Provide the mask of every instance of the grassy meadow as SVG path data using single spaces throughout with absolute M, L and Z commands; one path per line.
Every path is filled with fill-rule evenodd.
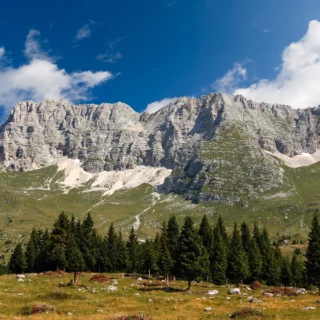
M 234 319 L 279 319 L 298 320 L 302 319 L 315 320 L 320 318 L 320 311 L 319 294 L 311 291 L 304 295 L 285 296 L 285 295 L 270 297 L 264 296 L 262 290 L 250 291 L 245 285 L 241 289 L 241 295 L 227 295 L 227 286 L 217 287 L 210 283 L 196 283 L 192 285 L 191 292 L 185 292 L 186 283 L 182 281 L 172 281 L 167 287 L 164 282 L 155 278 L 139 280 L 139 276 L 131 276 L 123 278 L 121 274 L 104 274 L 108 279 L 104 282 L 89 281 L 94 274 L 84 273 L 79 275 L 78 285 L 67 285 L 74 276 L 70 274 L 52 273 L 46 274 L 26 274 L 23 282 L 18 281 L 15 275 L 6 275 L 0 276 L 0 319 L 101 319 L 121 320 L 128 319 L 159 319 L 163 320 L 184 319 L 229 319 L 233 313 L 247 308 L 256 310 L 257 316 L 249 316 L 239 317 Z M 38 308 L 42 305 L 46 305 L 44 312 L 30 315 L 32 307 Z M 108 287 L 116 281 L 116 291 L 108 291 Z M 218 290 L 219 294 L 211 296 L 206 293 L 210 290 Z M 259 302 L 248 302 L 250 296 L 258 298 Z M 302 310 L 309 307 L 316 307 L 316 310 Z M 52 307 L 57 310 L 48 311 Z M 210 307 L 211 311 L 204 310 Z

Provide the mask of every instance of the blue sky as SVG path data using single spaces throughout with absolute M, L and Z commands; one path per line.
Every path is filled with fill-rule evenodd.
M 125 102 L 138 111 L 143 111 L 152 102 L 182 96 L 196 96 L 217 90 L 242 93 L 257 100 L 278 100 L 282 103 L 291 103 L 289 93 L 295 86 L 283 88 L 286 94 L 278 93 L 283 86 L 276 77 L 283 76 L 293 79 L 298 72 L 289 75 L 285 65 L 284 49 L 294 42 L 298 42 L 306 35 L 310 21 L 320 19 L 320 1 L 316 0 L 128 0 L 50 0 L 44 1 L 2 0 L 0 14 L 0 103 L 3 113 L 7 113 L 18 99 L 64 98 L 77 102 Z M 300 101 L 296 107 L 307 107 L 317 103 L 318 96 L 315 92 L 312 100 L 305 100 L 302 95 L 292 101 Z M 320 54 L 319 46 L 313 38 L 308 40 L 312 45 L 312 54 Z M 291 61 L 296 59 L 296 55 L 289 52 Z M 261 79 L 267 80 L 267 87 L 260 83 Z M 318 24 L 311 27 L 317 30 Z M 239 88 L 246 88 L 241 91 L 235 91 Z M 312 63 L 319 63 L 317 58 Z M 306 61 L 303 55 L 300 60 Z

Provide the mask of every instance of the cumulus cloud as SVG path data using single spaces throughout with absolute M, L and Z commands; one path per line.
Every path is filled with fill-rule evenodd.
M 228 70 L 226 74 L 221 78 L 217 80 L 211 85 L 211 89 L 227 93 L 232 93 L 239 85 L 241 81 L 246 80 L 247 72 L 246 68 L 241 64 L 239 63 L 235 63 L 232 69 Z
M 114 40 L 109 42 L 108 47 L 108 48 L 104 53 L 97 55 L 96 59 L 106 63 L 114 63 L 123 58 L 123 54 L 117 50 L 117 48 L 120 44 L 125 38 L 126 37 L 119 37 Z
M 162 100 L 156 101 L 149 104 L 148 104 L 146 109 L 145 112 L 147 112 L 151 114 L 156 112 L 164 107 L 169 105 L 171 103 L 175 102 L 178 98 L 174 97 L 176 98 L 166 98 Z
M 75 37 L 75 41 L 79 41 L 85 39 L 85 38 L 89 38 L 91 35 L 91 29 L 89 24 L 85 24 L 87 25 L 82 26 L 78 31 Z
M 242 88 L 235 90 L 234 94 L 241 94 L 246 97 L 258 102 L 280 103 L 289 105 L 295 108 L 304 108 L 314 106 L 320 104 L 320 92 L 319 88 L 320 78 L 320 22 L 315 20 L 310 22 L 307 32 L 299 41 L 292 43 L 283 50 L 282 57 L 282 61 L 277 76 L 272 80 L 263 79 L 247 88 Z
M 0 47 L 0 60 L 4 57 L 5 53 L 5 49 L 2 45 L 2 47 Z
M 272 31 L 269 29 L 264 28 L 263 30 L 262 28 L 262 32 L 265 33 L 269 33 Z
M 28 61 L 24 64 L 16 68 L 9 66 L 0 66 L 0 106 L 4 108 L 8 112 L 18 101 L 30 99 L 37 101 L 45 99 L 64 99 L 76 102 L 81 100 L 86 101 L 90 96 L 90 89 L 105 82 L 113 77 L 111 73 L 107 71 L 101 71 L 95 72 L 89 71 L 68 73 L 65 69 L 60 69 L 47 53 L 42 51 L 40 43 L 37 39 L 40 35 L 40 32 L 36 30 L 30 30 L 26 39 L 24 52 Z

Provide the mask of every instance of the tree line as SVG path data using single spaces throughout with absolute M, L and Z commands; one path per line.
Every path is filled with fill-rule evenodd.
M 218 285 L 229 283 L 248 283 L 256 280 L 271 285 L 291 285 L 301 287 L 309 285 L 320 285 L 320 225 L 317 215 L 313 218 L 306 258 L 296 252 L 290 257 L 283 255 L 277 245 L 272 244 L 267 229 L 260 230 L 256 223 L 251 231 L 249 226 L 244 222 L 239 226 L 235 223 L 231 235 L 227 233 L 225 224 L 220 216 L 215 224 L 211 225 L 205 214 L 198 228 L 191 217 L 186 217 L 181 230 L 174 215 L 169 218 L 167 222 L 163 222 L 161 229 L 153 239 L 140 242 L 132 226 L 128 239 L 123 238 L 121 231 L 117 232 L 112 222 L 106 236 L 98 235 L 90 212 L 83 221 L 73 218 L 69 219 L 63 211 L 55 222 L 51 231 L 33 229 L 25 249 L 20 242 L 16 246 L 8 264 L 8 270 L 13 273 L 28 272 L 40 272 L 52 270 L 64 270 L 75 273 L 75 280 L 78 271 L 107 272 L 122 272 L 159 275 L 164 276 L 168 281 L 171 276 L 187 280 L 189 289 L 193 280 L 203 280 L 210 281 Z

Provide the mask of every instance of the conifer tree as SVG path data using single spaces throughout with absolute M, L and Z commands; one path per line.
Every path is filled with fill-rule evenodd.
M 66 258 L 65 251 L 61 244 L 57 243 L 56 245 L 55 243 L 51 252 L 51 261 L 55 266 L 56 264 L 56 270 L 65 270 L 67 262 Z
M 221 215 L 219 215 L 218 220 L 216 226 L 216 227 L 221 235 L 224 242 L 226 246 L 227 247 L 228 247 L 230 240 L 228 235 L 226 231 L 226 228 Z
M 226 275 L 227 265 L 227 249 L 221 234 L 220 233 L 219 229 L 215 227 L 213 231 L 213 245 L 211 251 L 210 262 L 210 266 L 212 278 L 213 283 L 217 285 L 221 285 L 225 284 L 227 279 Z
M 27 265 L 21 243 L 18 243 L 14 250 L 9 262 L 8 267 L 9 271 L 13 273 L 23 273 L 24 271 L 27 267 Z
M 309 235 L 308 243 L 308 247 L 306 253 L 306 260 L 305 264 L 308 283 L 311 285 L 315 285 L 320 286 L 320 226 L 318 216 L 314 214 Z
M 228 258 L 228 263 L 227 274 L 230 280 L 239 285 L 240 282 L 245 280 L 250 276 L 250 272 L 248 262 L 247 256 L 242 246 L 240 234 L 235 222 L 231 240 Z
M 212 228 L 210 224 L 206 215 L 204 215 L 200 224 L 198 233 L 203 245 L 206 249 L 209 255 L 212 247 L 213 235 Z
M 291 271 L 291 283 L 293 286 L 302 288 L 304 285 L 304 268 L 303 261 L 302 261 L 297 254 L 293 254 L 290 267 Z
M 42 272 L 50 269 L 50 262 L 51 242 L 51 238 L 48 230 L 46 229 L 44 233 L 43 234 L 39 232 L 39 243 L 38 245 L 39 249 L 39 253 L 36 259 L 34 266 L 34 271 L 37 272 Z
M 166 279 L 166 283 L 168 284 L 169 279 L 169 275 L 172 270 L 173 264 L 169 250 L 168 243 L 168 241 L 167 226 L 165 222 L 163 222 L 162 229 L 160 237 L 160 247 L 159 262 L 159 266 L 160 272 L 164 275 Z
M 150 275 L 158 270 L 156 256 L 154 248 L 154 244 L 152 241 L 146 240 L 147 241 L 143 244 L 141 249 L 142 253 L 142 269 L 144 273 L 148 273 L 150 278 Z
M 168 245 L 168 249 L 170 253 L 172 262 L 173 262 L 172 273 L 175 274 L 177 273 L 178 244 L 179 236 L 180 231 L 179 228 L 175 215 L 173 215 L 169 218 L 167 226 Z M 155 238 L 154 244 L 155 242 L 155 250 L 159 249 L 160 251 L 160 246 L 157 246 L 158 243 L 160 244 L 160 240 L 159 243 Z
M 118 256 L 117 249 L 118 241 L 117 236 L 113 223 L 111 223 L 111 224 L 108 231 L 107 241 L 107 245 L 108 265 L 108 270 L 109 272 L 113 272 L 117 271 L 117 264 Z
M 285 257 L 281 257 L 280 262 L 281 260 L 281 284 L 285 286 L 290 286 L 292 277 L 291 274 L 291 263 L 289 258 Z
M 129 238 L 127 242 L 128 258 L 128 264 L 129 272 L 131 272 L 136 273 L 138 269 L 139 265 L 139 245 L 136 233 L 134 227 L 132 226 L 130 233 Z
M 126 245 L 121 232 L 120 230 L 117 237 L 117 247 L 116 251 L 117 255 L 116 263 L 117 267 L 117 270 L 121 271 L 125 271 L 127 269 L 128 263 L 128 255 Z
M 34 227 L 31 232 L 29 240 L 27 244 L 25 255 L 27 266 L 27 272 L 33 272 L 34 270 L 35 265 L 37 257 L 39 253 L 38 251 L 37 253 L 37 238 L 37 232 Z
M 264 280 L 266 280 L 267 284 L 270 285 L 280 285 L 281 275 L 281 266 L 280 261 L 278 258 L 277 250 L 275 250 L 271 248 L 268 253 L 268 254 L 263 260 L 264 266 L 265 264 L 264 271 Z
M 191 217 L 186 217 L 182 228 L 181 233 L 179 238 L 178 257 L 179 270 L 182 276 L 186 278 L 188 282 L 188 286 L 187 290 L 191 289 L 191 282 L 197 277 L 201 276 L 208 268 L 209 263 L 207 253 L 203 246 L 193 225 L 193 221 Z
M 59 243 L 65 250 L 68 244 L 69 226 L 70 221 L 64 211 L 59 214 L 59 215 L 57 220 L 55 221 L 51 235 L 52 242 L 55 244 Z
M 83 258 L 83 256 L 73 235 L 71 235 L 68 245 L 67 250 L 67 266 L 69 271 L 73 271 L 74 273 L 74 283 L 78 282 L 77 281 L 77 276 L 79 271 L 83 271 L 85 267 L 85 262 Z
M 250 229 L 247 224 L 243 221 L 243 222 L 241 225 L 241 236 L 242 246 L 245 252 L 248 254 L 250 253 L 252 244 L 251 238 L 251 234 Z
M 251 275 L 250 278 L 252 281 L 261 280 L 262 266 L 262 259 L 258 246 L 256 242 L 256 238 L 252 236 L 251 245 L 251 249 L 248 255 L 249 264 L 250 272 Z

